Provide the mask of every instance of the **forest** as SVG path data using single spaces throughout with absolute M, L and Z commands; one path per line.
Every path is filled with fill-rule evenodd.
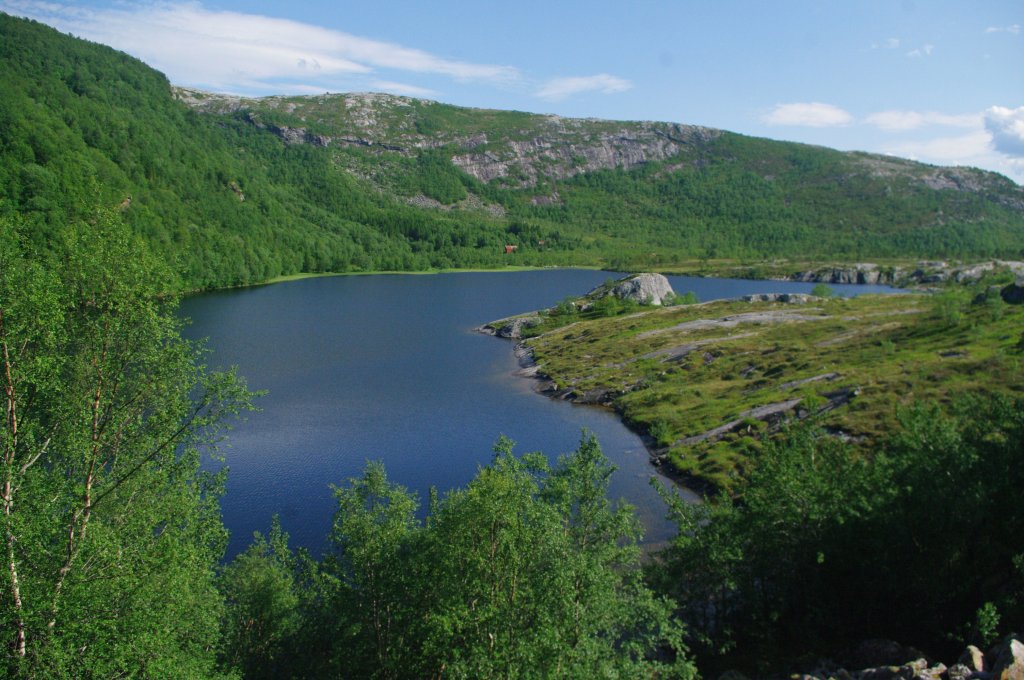
M 792 257 L 850 261 L 868 258 L 1019 258 L 1024 237 L 1024 190 L 1005 177 L 972 169 L 944 169 L 900 160 L 746 137 L 722 131 L 708 139 L 688 142 L 678 156 L 639 165 L 556 176 L 543 157 L 503 178 L 484 183 L 452 162 L 470 138 L 485 135 L 491 152 L 504 154 L 513 142 L 538 134 L 545 117 L 513 112 L 480 111 L 415 100 L 377 112 L 388 124 L 362 144 L 293 143 L 285 129 L 306 138 L 350 133 L 343 100 L 335 97 L 250 100 L 235 110 L 196 109 L 175 97 L 165 76 L 123 53 L 61 34 L 39 23 L 0 15 L 0 215 L 20 215 L 29 225 L 34 244 L 47 248 L 60 228 L 99 205 L 119 208 L 128 224 L 172 266 L 177 289 L 196 290 L 252 283 L 297 273 L 502 267 L 508 265 L 582 265 L 621 269 L 664 267 L 695 258 L 755 260 Z M 640 124 L 580 121 L 585 139 L 596 139 L 620 127 Z M 534 185 L 516 176 L 528 170 L 538 175 Z M 304 119 L 286 112 L 292 106 L 308 112 Z M 557 144 L 583 143 L 568 137 Z
M 965 392 L 954 403 L 906 405 L 870 454 L 830 436 L 812 420 L 786 430 L 753 455 L 744 477 L 716 500 L 689 506 L 663 488 L 680 533 L 666 549 L 645 556 L 634 511 L 606 497 L 611 466 L 591 437 L 554 461 L 497 436 L 489 461 L 465 488 L 436 490 L 423 500 L 389 480 L 383 463 L 370 462 L 360 478 L 333 480 L 337 507 L 324 556 L 290 548 L 286 527 L 276 523 L 233 560 L 225 561 L 226 531 L 219 514 L 225 473 L 208 473 L 235 418 L 259 406 L 241 375 L 207 370 L 205 348 L 183 338 L 176 305 L 184 291 L 260 282 L 282 274 L 530 265 L 653 265 L 687 257 L 1020 257 L 1024 233 L 1019 186 L 986 172 L 984 190 L 933 189 L 916 181 L 849 174 L 849 154 L 723 133 L 688 159 L 586 173 L 528 188 L 474 178 L 450 162 L 457 148 L 444 144 L 381 161 L 381 178 L 344 171 L 380 160 L 364 149 L 286 143 L 274 130 L 292 119 L 196 112 L 174 97 L 165 76 L 121 53 L 0 13 L 0 400 L 0 499 L 3 548 L 0 675 L 13 678 L 554 677 L 693 678 L 735 668 L 751 675 L 800 669 L 810 658 L 841 658 L 851 641 L 887 637 L 947 657 L 970 643 L 985 647 L 1024 625 L 1023 400 Z M 416 134 L 439 134 L 475 118 L 466 110 L 417 106 Z M 529 114 L 491 114 L 486 125 L 523 127 Z M 555 203 L 533 201 L 538 192 L 559 196 Z
M 510 441 L 498 438 L 491 460 L 464 489 L 438 490 L 423 500 L 389 481 L 382 463 L 369 463 L 360 478 L 335 481 L 336 511 L 325 556 L 289 549 L 286 529 L 277 523 L 231 562 L 223 562 L 226 535 L 218 509 L 224 475 L 205 472 L 201 461 L 214 455 L 234 415 L 252 408 L 256 397 L 238 375 L 204 370 L 202 347 L 181 339 L 174 297 L 164 292 L 175 276 L 114 210 L 103 209 L 57 233 L 61 254 L 35 248 L 26 221 L 0 219 L 0 339 L 4 409 L 0 432 L 4 549 L 2 621 L 5 677 L 593 677 L 693 677 L 730 667 L 753 673 L 792 667 L 803 659 L 840 654 L 851 641 L 885 637 L 945 655 L 971 644 L 986 646 L 1024 624 L 1024 506 L 1021 501 L 1024 400 L 965 393 L 951 409 L 923 402 L 900 410 L 900 422 L 869 455 L 807 423 L 763 446 L 733 493 L 692 505 L 663 489 L 680 532 L 670 546 L 644 560 L 638 545 L 641 530 L 632 509 L 606 498 L 610 464 L 591 437 L 553 463 L 538 453 L 516 454 Z

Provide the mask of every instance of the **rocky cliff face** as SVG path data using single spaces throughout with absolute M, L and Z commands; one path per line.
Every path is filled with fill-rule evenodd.
M 646 122 L 623 125 L 621 129 L 587 134 L 580 121 L 550 117 L 548 125 L 531 139 L 510 142 L 499 150 L 466 153 L 453 156 L 452 162 L 469 174 L 485 182 L 501 178 L 513 178 L 512 184 L 522 188 L 535 186 L 541 178 L 564 179 L 583 173 L 606 169 L 631 169 L 648 162 L 665 160 L 681 153 L 689 147 L 708 142 L 719 135 L 721 131 L 695 126 Z
M 557 116 L 456 107 L 432 101 L 378 93 L 356 93 L 248 98 L 210 93 L 186 88 L 173 88 L 176 98 L 200 112 L 238 116 L 255 126 L 272 131 L 289 144 L 308 144 L 337 148 L 356 147 L 376 153 L 384 163 L 389 156 L 413 156 L 425 149 L 443 148 L 454 165 L 482 182 L 498 182 L 513 189 L 530 189 L 550 180 L 563 180 L 584 173 L 610 169 L 632 169 L 647 163 L 673 159 L 676 168 L 701 164 L 706 151 L 725 134 L 723 130 L 676 123 L 565 118 Z M 847 153 L 842 177 L 828 179 L 841 182 L 856 175 L 894 183 L 905 182 L 930 190 L 963 192 L 980 195 L 1014 210 L 1024 210 L 1024 189 L 1001 175 L 970 168 L 942 168 L 874 154 Z M 758 169 L 773 153 L 745 162 L 766 180 L 774 182 L 777 168 Z M 534 204 L 560 203 L 556 193 L 539 192 Z
M 208 93 L 186 88 L 175 88 L 177 98 L 198 111 L 221 114 L 241 114 L 248 123 L 272 131 L 289 144 L 312 144 L 320 146 L 358 146 L 413 156 L 418 150 L 443 146 L 456 149 L 451 162 L 471 176 L 485 182 L 500 179 L 517 188 L 530 188 L 543 179 L 562 180 L 579 174 L 605 169 L 631 169 L 648 162 L 665 160 L 718 138 L 722 131 L 698 126 L 651 122 L 615 122 L 544 115 L 526 116 L 510 129 L 486 130 L 449 126 L 431 130 L 423 122 L 433 107 L 452 108 L 432 102 L 382 94 L 355 93 L 306 97 L 271 97 L 252 99 Z M 283 124 L 271 122 L 282 115 L 308 124 Z M 464 116 L 494 114 L 465 109 Z

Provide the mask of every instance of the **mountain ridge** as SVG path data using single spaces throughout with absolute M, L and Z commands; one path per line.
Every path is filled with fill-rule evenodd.
M 219 114 L 249 112 L 252 124 L 261 124 L 255 117 L 259 111 L 281 110 L 304 121 L 307 114 L 323 112 L 314 105 L 336 103 L 348 111 L 358 111 L 349 120 L 351 127 L 337 137 L 310 132 L 306 127 L 277 128 L 291 143 L 309 143 L 327 147 L 334 143 L 368 146 L 378 145 L 385 150 L 409 153 L 412 149 L 435 148 L 451 145 L 464 152 L 453 156 L 452 162 L 480 181 L 488 182 L 508 176 L 506 171 L 495 172 L 480 168 L 491 142 L 486 132 L 469 133 L 461 137 L 439 138 L 422 134 L 418 136 L 402 135 L 405 146 L 376 125 L 371 110 L 385 107 L 410 109 L 438 107 L 490 117 L 505 114 L 532 118 L 536 128 L 548 128 L 547 140 L 542 133 L 510 140 L 508 146 L 519 152 L 521 163 L 526 155 L 519 150 L 539 149 L 541 155 L 554 145 L 543 143 L 555 135 L 565 136 L 564 145 L 569 147 L 580 138 L 578 131 L 586 125 L 598 127 L 597 134 L 591 133 L 588 139 L 605 142 L 630 141 L 646 135 L 648 145 L 640 148 L 641 158 L 611 157 L 610 163 L 599 157 L 596 163 L 549 175 L 556 179 L 566 179 L 582 172 L 617 169 L 631 169 L 649 161 L 661 161 L 681 153 L 689 146 L 708 143 L 724 134 L 737 135 L 724 129 L 676 122 L 649 120 L 620 120 L 566 117 L 555 114 L 535 113 L 450 105 L 439 101 L 377 92 L 347 92 L 318 95 L 273 95 L 262 97 L 235 96 L 181 86 L 172 86 L 173 96 L 197 111 Z M 979 192 L 987 189 L 985 181 L 1007 181 L 1015 185 L 1012 179 L 995 172 L 969 166 L 939 166 L 894 156 L 863 151 L 840 151 L 824 146 L 758 138 L 784 145 L 792 145 L 842 154 L 861 163 L 880 178 L 913 171 L 928 188 Z M 520 188 L 532 187 L 543 173 L 534 171 L 528 183 L 521 184 Z M 312 126 L 321 128 L 337 121 L 312 120 Z M 1024 208 L 1024 186 L 1013 206 Z M 666 149 L 652 145 L 659 140 Z M 345 137 L 345 132 L 362 136 Z M 584 146 L 584 152 L 593 148 Z
M 164 75 L 122 52 L 62 34 L 41 24 L 0 14 L 0 214 L 21 220 L 28 239 L 41 251 L 53 250 L 64 225 L 94 215 L 96 208 L 115 209 L 178 273 L 177 288 L 194 289 L 253 283 L 295 273 L 531 266 L 598 266 L 616 270 L 668 269 L 699 260 L 726 258 L 747 261 L 795 258 L 830 262 L 896 259 L 1020 259 L 1024 254 L 1024 189 L 1002 175 L 972 168 L 942 168 L 900 159 L 751 137 L 707 127 L 648 121 L 611 121 L 462 107 L 408 97 L 375 93 L 244 98 L 173 87 Z

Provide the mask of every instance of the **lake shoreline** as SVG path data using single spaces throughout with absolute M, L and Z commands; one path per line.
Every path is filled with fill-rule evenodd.
M 714 493 L 714 488 L 702 480 L 679 472 L 662 463 L 663 452 L 648 433 L 634 427 L 611 402 L 594 402 L 578 399 L 571 390 L 559 390 L 556 383 L 548 376 L 541 371 L 529 347 L 520 341 L 512 348 L 520 368 L 514 372 L 517 377 L 531 381 L 533 391 L 537 394 L 553 400 L 567 401 L 576 405 L 606 409 L 612 411 L 622 425 L 637 436 L 643 444 L 648 456 L 650 467 L 662 477 L 670 481 L 690 503 L 703 502 L 709 494 Z M 474 330 L 486 335 L 499 337 L 482 326 Z
M 733 278 L 760 281 L 837 283 L 830 279 L 832 272 L 855 272 L 859 264 L 853 261 L 815 260 L 782 262 L 777 260 L 749 263 L 738 260 L 696 260 L 664 266 L 634 268 L 630 271 L 652 271 L 668 276 L 685 276 L 699 278 Z M 520 265 L 510 264 L 497 267 L 443 268 L 420 270 L 376 270 L 333 272 L 302 272 L 277 276 L 261 281 L 210 288 L 199 288 L 182 291 L 183 295 L 251 288 L 306 279 L 336 277 L 354 277 L 384 275 L 401 275 L 420 276 L 459 273 L 507 273 L 563 269 L 597 271 L 624 274 L 629 272 L 609 269 L 607 263 L 564 265 Z M 885 269 L 913 267 L 914 263 L 905 259 L 876 258 Z M 873 283 L 859 279 L 854 275 L 851 280 L 842 282 L 860 285 Z M 901 287 L 896 281 L 884 284 Z

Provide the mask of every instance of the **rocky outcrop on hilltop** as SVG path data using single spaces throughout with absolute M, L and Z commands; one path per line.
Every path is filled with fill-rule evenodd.
M 598 120 L 565 118 L 553 115 L 533 117 L 526 128 L 508 130 L 500 136 L 479 131 L 429 130 L 417 124 L 416 107 L 442 106 L 430 101 L 377 93 L 328 94 L 305 98 L 285 97 L 248 98 L 210 93 L 188 88 L 174 88 L 175 97 L 192 108 L 206 113 L 237 114 L 254 126 L 270 130 L 289 144 L 311 144 L 319 146 L 356 146 L 411 156 L 421 149 L 444 147 L 456 150 L 450 161 L 468 174 L 486 183 L 498 179 L 522 189 L 535 186 L 542 180 L 562 180 L 583 173 L 609 169 L 631 169 L 650 162 L 668 159 L 708 143 L 722 134 L 720 130 L 699 126 L 645 121 L 616 123 Z M 310 122 L 310 126 L 273 124 L 267 112 L 279 112 Z M 330 135 L 312 130 L 330 127 Z M 325 111 L 331 112 L 329 125 L 326 121 Z
M 512 189 L 542 188 L 542 192 L 531 200 L 537 205 L 561 202 L 551 183 L 600 170 L 629 170 L 651 163 L 670 161 L 658 172 L 671 173 L 682 169 L 737 162 L 766 182 L 792 186 L 792 180 L 781 181 L 780 170 L 792 161 L 762 149 L 753 157 L 720 140 L 733 137 L 724 130 L 680 123 L 563 118 L 559 116 L 461 108 L 431 100 L 390 94 L 365 92 L 249 98 L 175 87 L 172 94 L 191 108 L 208 114 L 232 116 L 273 132 L 290 144 L 302 143 L 336 147 L 357 147 L 379 156 L 415 157 L 425 150 L 438 150 L 456 167 L 483 182 L 495 182 Z M 1016 211 L 1024 210 L 1024 187 L 1001 175 L 972 168 L 942 168 L 891 157 L 848 152 L 839 168 L 828 166 L 829 182 L 864 181 L 888 185 L 887 192 L 908 183 L 932 193 L 974 195 Z M 882 271 L 877 282 L 866 269 L 859 282 L 839 273 L 835 278 L 815 279 L 832 283 L 888 283 Z M 822 180 L 813 171 L 807 176 L 816 184 Z
M 642 122 L 603 132 L 587 131 L 584 121 L 550 116 L 538 134 L 529 139 L 510 141 L 499 149 L 453 155 L 452 162 L 467 173 L 484 182 L 515 177 L 519 187 L 534 187 L 541 178 L 561 180 L 583 173 L 606 169 L 631 169 L 649 162 L 665 160 L 681 153 L 689 146 L 710 141 L 719 135 L 720 131 L 704 127 L 675 124 Z

